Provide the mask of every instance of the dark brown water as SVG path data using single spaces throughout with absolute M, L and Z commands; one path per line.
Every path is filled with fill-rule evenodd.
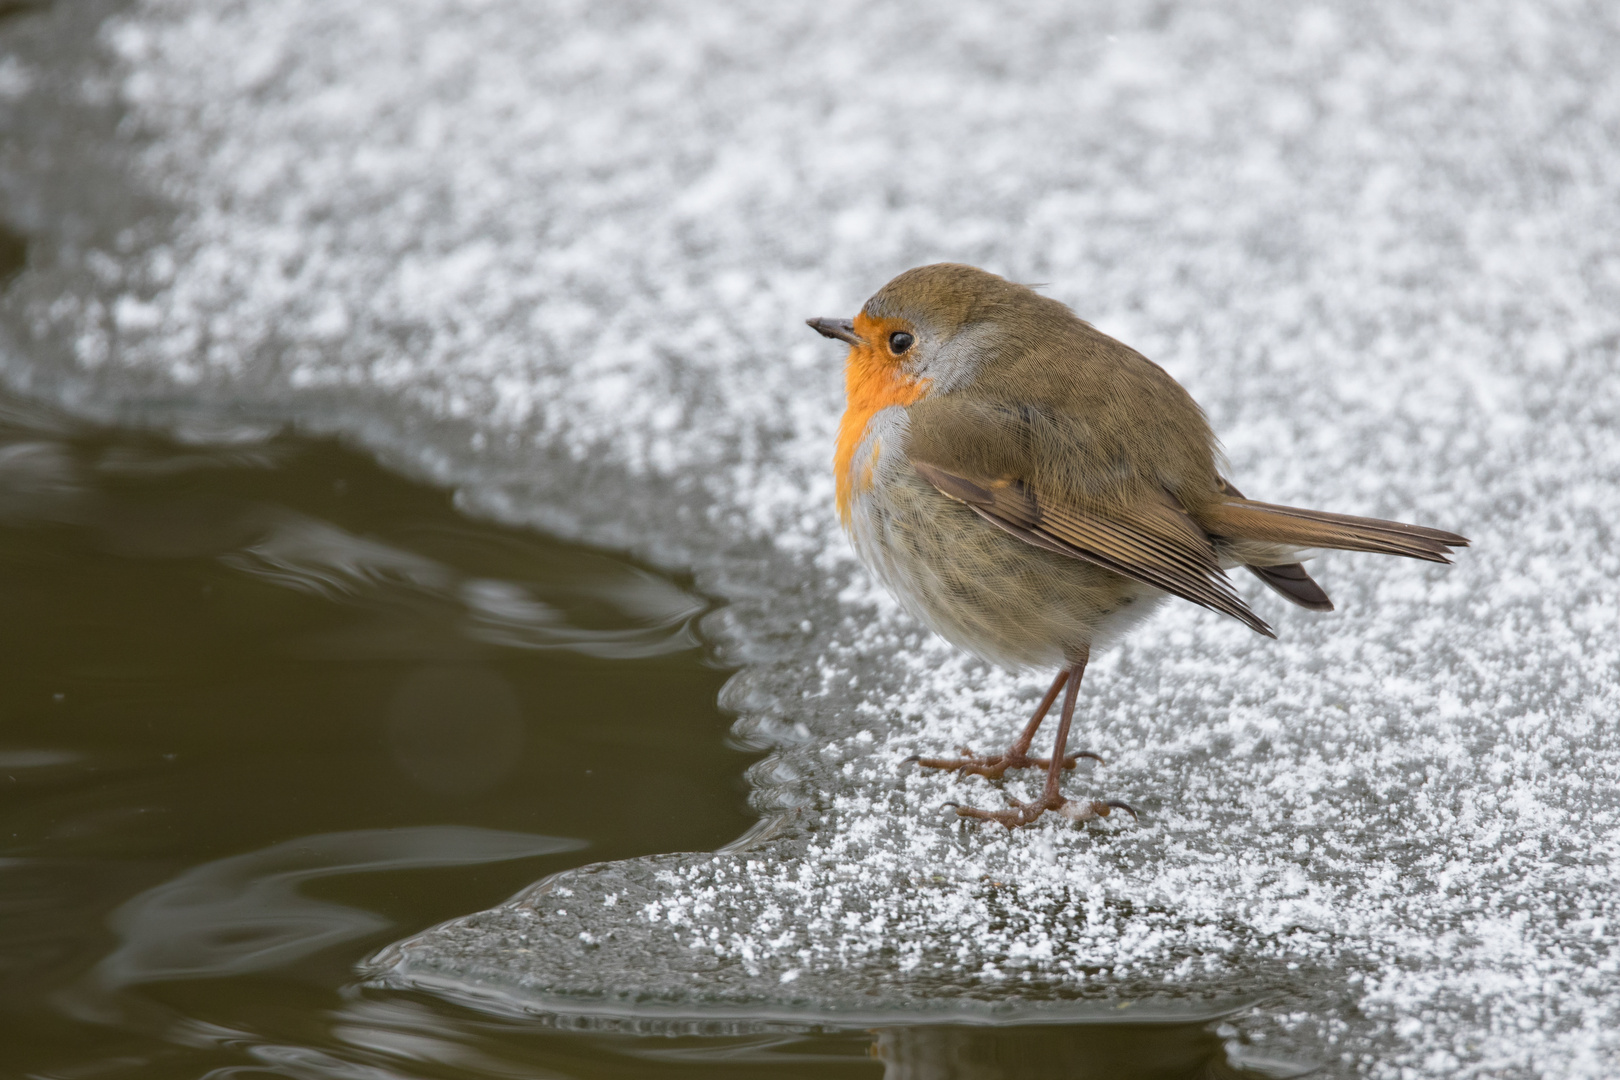
M 741 773 L 751 756 L 731 746 L 715 697 L 727 674 L 708 665 L 691 625 L 706 604 L 682 584 L 613 557 L 462 517 L 447 493 L 404 481 L 338 444 L 285 437 L 233 446 L 190 446 L 139 433 L 98 431 L 13 407 L 0 421 L 0 1057 L 0 1076 L 71 1078 L 700 1077 L 1178 1077 L 1231 1075 L 1220 1040 L 1205 1024 L 978 1029 L 946 1026 L 705 1038 L 559 1030 L 545 1022 L 484 1017 L 438 1001 L 357 987 L 355 962 L 396 937 L 499 901 L 544 875 L 585 862 L 724 845 L 750 825 Z
M 405 482 L 335 444 L 284 439 L 232 449 L 189 448 L 151 438 L 10 424 L 0 431 L 0 788 L 0 1042 L 7 1066 L 20 1073 L 190 1076 L 255 1056 L 253 1041 L 322 1043 L 319 1031 L 356 957 L 405 931 L 493 903 L 547 873 L 584 862 L 724 844 L 750 824 L 740 772 L 750 758 L 726 745 L 727 720 L 714 704 L 725 673 L 706 665 L 689 625 L 704 604 L 678 585 L 623 561 L 462 518 L 445 493 Z M 232 1031 L 187 1050 L 173 1027 L 205 1022 Z

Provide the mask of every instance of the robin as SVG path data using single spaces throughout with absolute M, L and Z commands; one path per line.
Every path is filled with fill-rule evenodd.
M 922 765 L 999 779 L 1008 769 L 1046 768 L 1043 794 L 1000 811 L 956 806 L 958 815 L 1014 827 L 1030 824 L 1050 809 L 1079 822 L 1133 808 L 1120 801 L 1073 802 L 1059 793 L 1060 775 L 1092 752 L 1065 755 L 1077 694 L 1092 648 L 1116 640 L 1172 595 L 1234 617 L 1264 636 L 1276 636 L 1235 590 L 1223 570 L 1242 565 L 1285 599 L 1316 612 L 1332 610 L 1332 602 L 1299 562 L 1310 548 L 1372 552 L 1442 562 L 1468 539 L 1443 530 L 1250 501 L 1218 472 L 1216 439 L 1199 405 L 1162 368 L 1034 290 L 968 265 L 940 264 L 906 270 L 879 290 L 853 319 L 810 319 L 812 329 L 850 345 L 846 368 L 847 408 L 840 423 L 834 461 L 838 512 L 860 558 L 909 612 L 956 646 L 1012 670 L 1057 667 L 1057 674 L 1023 731 L 1001 755 L 911 759 Z M 1030 758 L 1032 740 L 1060 693 L 1063 698 L 1052 756 Z

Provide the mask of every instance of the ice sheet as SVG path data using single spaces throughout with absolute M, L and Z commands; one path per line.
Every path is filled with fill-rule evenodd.
M 90 413 L 163 423 L 212 439 L 286 420 L 350 435 L 396 464 L 460 486 L 467 506 L 689 567 L 728 605 L 705 627 L 720 654 L 743 668 L 727 694 L 741 733 L 773 751 L 751 774 L 768 826 L 735 853 L 672 856 L 574 873 L 510 904 L 405 941 L 382 959 L 388 980 L 522 1006 L 575 996 L 577 1008 L 836 1012 L 885 1005 L 990 1010 L 990 1003 L 1280 992 L 1249 1029 L 1268 1046 L 1359 1074 L 1608 1076 L 1619 1069 L 1620 606 L 1613 522 L 1620 517 L 1620 96 L 1617 13 L 1604 5 L 1024 4 L 712 4 L 164 0 L 124 7 L 87 39 L 66 9 L 17 21 L 0 91 L 11 104 L 3 183 L 31 263 L 4 299 L 7 381 Z M 1088 672 L 1077 736 L 1110 763 L 1068 781 L 1069 792 L 1132 800 L 1144 821 L 1072 830 L 1053 820 L 1014 834 L 954 822 L 944 802 L 998 803 L 1003 792 L 903 766 L 906 755 L 1007 741 L 1041 687 L 964 661 L 910 622 L 856 568 L 831 510 L 830 441 L 841 405 L 838 350 L 803 327 L 806 315 L 848 315 L 893 272 L 938 258 L 972 262 L 1044 288 L 1163 364 L 1206 406 L 1248 495 L 1456 528 L 1476 541 L 1451 569 L 1332 553 L 1314 564 L 1340 611 L 1320 617 L 1257 597 L 1281 642 L 1177 603 Z

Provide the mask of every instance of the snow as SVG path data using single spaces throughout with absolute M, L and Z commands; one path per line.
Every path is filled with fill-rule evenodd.
M 2 158 L 8 195 L 32 223 L 31 268 L 4 298 L 6 381 L 90 413 L 215 433 L 285 419 L 361 440 L 393 464 L 458 486 L 465 506 L 694 569 L 704 589 L 731 602 L 704 625 L 719 655 L 742 668 L 726 693 L 741 735 L 772 751 L 750 774 L 769 827 L 735 850 L 591 869 L 393 948 L 376 977 L 465 997 L 590 1012 L 590 1001 L 837 1011 L 872 997 L 914 1008 L 1277 991 L 1247 1027 L 1279 1049 L 1363 1075 L 1606 1076 L 1620 1065 L 1620 921 L 1614 896 L 1620 817 L 1620 548 L 1620 263 L 1612 233 L 1620 192 L 1620 19 L 1604 5 L 1115 4 L 709 4 L 151 0 L 113 15 L 88 44 L 2 71 L 19 116 L 68 116 L 87 134 Z M 1281 642 L 1178 603 L 1088 671 L 1076 737 L 1109 761 L 1066 782 L 1071 794 L 1128 799 L 1144 819 L 1004 831 L 954 822 L 943 803 L 996 804 L 1001 791 L 901 764 L 909 754 L 1007 742 L 1042 688 L 964 660 L 909 622 L 855 566 L 831 506 L 830 446 L 841 402 L 837 349 L 802 327 L 806 315 L 848 315 L 894 272 L 939 258 L 971 262 L 1043 288 L 1166 366 L 1206 407 L 1248 495 L 1458 529 L 1476 542 L 1449 568 L 1330 553 L 1314 565 L 1340 610 L 1323 617 L 1256 600 Z

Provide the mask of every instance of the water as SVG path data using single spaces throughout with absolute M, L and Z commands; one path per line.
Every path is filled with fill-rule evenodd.
M 0 645 L 9 675 L 0 688 L 0 927 L 0 1071 L 40 1077 L 635 1076 L 942 1076 L 940 1061 L 981 1063 L 960 1076 L 1031 1075 L 1063 1062 L 1076 1076 L 1187 1076 L 1228 1062 L 1223 1040 L 1202 1020 L 1144 1029 L 1117 1025 L 969 1028 L 941 1025 L 843 1033 L 778 1022 L 775 1032 L 719 1036 L 560 1030 L 542 1020 L 494 1018 L 421 996 L 361 988 L 353 966 L 388 940 L 503 899 L 535 879 L 585 862 L 722 846 L 749 827 L 741 771 L 753 755 L 727 742 L 727 721 L 714 702 L 727 673 L 707 663 L 692 626 L 708 605 L 687 586 L 620 559 L 464 517 L 445 492 L 402 480 L 340 444 L 285 435 L 238 445 L 186 445 L 145 433 L 90 428 L 11 402 L 0 431 Z
M 726 743 L 728 719 L 714 705 L 726 673 L 706 663 L 691 626 L 707 603 L 688 588 L 621 560 L 464 518 L 444 492 L 403 481 L 337 444 L 286 437 L 235 447 L 187 446 L 133 433 L 20 423 L 0 427 L 0 644 L 8 672 L 0 691 L 0 900 L 3 904 L 4 1054 L 10 1069 L 52 1075 L 98 1064 L 129 1075 L 197 1075 L 205 1057 L 251 1057 L 244 1051 L 175 1055 L 173 1025 L 222 1024 L 250 1043 L 275 1038 L 296 1012 L 313 1019 L 347 979 L 354 959 L 399 934 L 501 899 L 538 877 L 582 862 L 721 845 L 750 824 L 740 774 L 751 755 Z

